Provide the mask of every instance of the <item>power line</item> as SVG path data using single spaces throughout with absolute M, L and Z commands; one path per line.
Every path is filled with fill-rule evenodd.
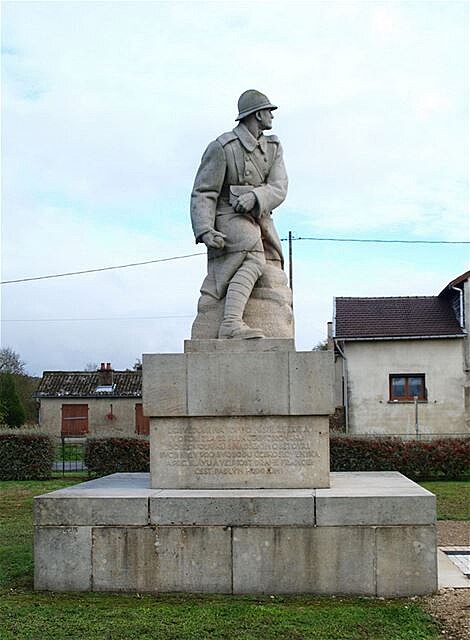
M 205 255 L 205 252 L 196 253 L 166 258 L 162 258 L 139 262 L 131 263 L 120 265 L 110 266 L 92 269 L 54 274 L 3 281 L 0 284 L 10 284 L 22 282 L 32 281 L 85 274 L 132 267 L 162 262 L 166 262 L 175 260 L 188 258 L 201 255 Z
M 110 317 L 82 318 L 41 318 L 19 319 L 2 319 L 1 323 L 12 322 L 71 322 L 94 321 L 105 321 L 126 320 L 124 321 L 133 320 L 145 320 L 168 319 L 182 319 L 193 318 L 194 314 L 192 315 L 177 315 L 155 316 L 133 317 L 118 316 Z
M 312 237 L 298 237 L 292 236 L 292 241 L 300 240 L 319 241 L 342 242 L 371 243 L 390 243 L 413 244 L 449 244 L 453 245 L 456 244 L 469 245 L 470 241 L 457 241 L 435 240 L 417 240 L 383 239 L 369 239 L 347 238 Z M 281 238 L 281 241 L 289 241 L 289 238 Z
M 84 270 L 68 272 L 8 280 L 0 282 L 1 285 L 33 281 L 93 273 L 139 266 L 156 263 L 165 262 L 205 255 L 205 251 L 196 253 L 164 258 L 153 259 L 151 260 Z M 340 242 L 365 243 L 410 244 L 454 245 L 470 245 L 470 241 L 423 240 L 378 239 L 350 238 L 314 237 L 298 237 L 292 236 L 291 241 L 317 241 Z M 289 238 L 281 238 L 281 241 L 289 241 Z

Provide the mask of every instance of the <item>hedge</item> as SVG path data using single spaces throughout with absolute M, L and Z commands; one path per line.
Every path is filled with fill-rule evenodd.
M 109 438 L 94 438 L 87 441 L 85 453 L 85 464 L 89 472 L 98 475 L 106 475 L 118 472 L 149 472 L 149 444 L 148 440 L 139 439 Z
M 434 479 L 457 479 L 470 476 L 470 438 L 447 438 L 426 442 L 413 440 L 405 441 L 398 438 L 365 438 L 337 436 L 332 435 L 330 439 L 330 459 L 331 471 L 398 471 L 415 480 Z M 88 440 L 85 457 L 85 462 L 89 471 L 97 475 L 104 475 L 120 472 L 145 472 L 149 470 L 149 441 L 138 439 L 102 438 Z
M 0 432 L 0 480 L 41 480 L 50 478 L 54 459 L 54 445 L 52 439 L 45 434 L 31 433 L 12 433 L 10 429 L 9 432 Z
M 330 440 L 330 457 L 331 471 L 398 471 L 415 480 L 434 479 L 457 479 L 470 476 L 470 438 L 444 438 L 426 442 L 418 440 L 402 440 L 398 438 L 367 438 L 332 436 Z

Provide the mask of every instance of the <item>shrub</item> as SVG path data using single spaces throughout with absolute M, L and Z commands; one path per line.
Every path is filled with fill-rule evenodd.
M 11 373 L 2 373 L 0 376 L 0 421 L 12 428 L 21 426 L 25 421 L 26 414 L 17 392 L 14 379 Z
M 406 441 L 396 438 L 367 438 L 332 436 L 330 440 L 330 459 L 331 471 L 398 471 L 409 477 L 417 480 L 428 479 L 455 479 L 470 476 L 470 438 L 447 438 L 426 442 L 415 440 Z
M 54 459 L 54 447 L 52 439 L 44 434 L 10 432 L 0 431 L 0 480 L 40 480 L 50 478 Z
M 97 438 L 87 440 L 85 455 L 85 465 L 90 472 L 99 475 L 106 475 L 118 472 L 149 472 L 149 441 L 140 439 L 108 438 Z

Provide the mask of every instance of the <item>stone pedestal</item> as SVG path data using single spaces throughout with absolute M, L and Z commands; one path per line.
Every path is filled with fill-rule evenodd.
M 329 449 L 328 416 L 333 410 L 333 354 L 329 352 L 295 352 L 293 339 L 260 339 L 256 340 L 194 340 L 185 342 L 185 353 L 143 355 L 143 392 L 144 414 L 150 417 L 151 465 L 151 483 L 154 488 L 183 489 L 262 488 L 317 488 L 329 486 Z
M 435 496 L 398 473 L 329 473 L 328 414 L 332 411 L 333 355 L 329 352 L 296 353 L 292 339 L 266 339 L 258 340 L 193 340 L 185 343 L 185 353 L 143 356 L 143 408 L 151 423 L 151 474 L 117 474 L 35 498 L 35 588 L 54 591 L 195 592 L 236 594 L 249 593 L 289 593 L 344 594 L 389 597 L 419 595 L 435 591 L 437 584 Z
M 435 516 L 435 496 L 398 473 L 332 473 L 330 489 L 224 490 L 157 490 L 149 488 L 149 474 L 116 474 L 35 498 L 35 589 L 56 591 L 197 592 L 236 594 L 249 593 L 300 593 L 402 597 L 433 592 L 437 587 Z

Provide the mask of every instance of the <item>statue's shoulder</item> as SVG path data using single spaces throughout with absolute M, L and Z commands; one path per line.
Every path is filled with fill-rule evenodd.
M 236 135 L 233 131 L 229 131 L 222 134 L 216 139 L 222 146 L 226 146 L 229 143 L 233 141 L 238 139 Z
M 274 135 L 266 135 L 265 137 L 268 143 L 280 144 L 280 140 L 279 140 L 278 136 L 273 134 Z

